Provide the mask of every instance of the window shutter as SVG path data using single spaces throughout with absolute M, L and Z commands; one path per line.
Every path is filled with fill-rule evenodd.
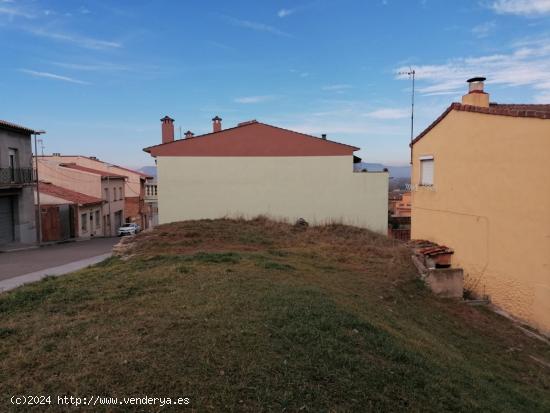
M 432 159 L 424 159 L 420 161 L 421 167 L 421 179 L 420 184 L 423 185 L 433 185 L 434 160 Z

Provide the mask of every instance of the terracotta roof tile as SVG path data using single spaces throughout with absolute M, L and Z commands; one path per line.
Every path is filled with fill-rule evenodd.
M 178 140 L 145 148 L 144 151 L 150 153 L 154 156 L 320 156 L 351 155 L 360 148 L 349 145 L 271 125 L 255 121 L 253 122 L 245 122 L 234 127 L 225 129 L 221 131 Z
M 102 203 L 103 201 L 102 199 L 81 193 L 46 182 L 39 182 L 39 189 L 40 193 L 42 193 L 60 198 L 68 201 L 72 203 L 84 206 L 93 204 Z

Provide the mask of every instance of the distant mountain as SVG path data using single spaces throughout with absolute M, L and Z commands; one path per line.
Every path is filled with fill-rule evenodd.
M 137 170 L 148 175 L 155 177 L 157 176 L 157 167 L 155 166 L 145 166 L 140 168 Z
M 354 165 L 354 170 L 359 171 L 363 169 L 374 172 L 375 171 L 383 171 L 386 167 L 390 173 L 390 177 L 397 178 L 410 178 L 411 170 L 410 166 L 391 166 L 378 163 L 369 163 L 361 162 Z

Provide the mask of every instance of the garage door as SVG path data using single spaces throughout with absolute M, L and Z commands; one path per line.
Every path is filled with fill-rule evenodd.
M 13 216 L 12 197 L 0 197 L 0 243 L 8 243 L 13 241 L 14 230 L 13 223 Z

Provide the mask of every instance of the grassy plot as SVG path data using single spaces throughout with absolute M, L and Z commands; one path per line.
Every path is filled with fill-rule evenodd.
M 370 232 L 342 226 L 330 226 L 297 231 L 290 226 L 259 219 L 252 221 L 226 220 L 188 222 L 162 226 L 152 232 L 139 234 L 127 260 L 117 258 L 64 277 L 50 279 L 0 295 L 0 411 L 25 411 L 9 405 L 8 398 L 14 394 L 86 395 L 190 397 L 189 411 L 304 411 L 308 412 L 389 411 L 440 411 L 550 412 L 550 371 L 529 356 L 550 361 L 550 348 L 523 335 L 506 320 L 483 309 L 433 297 L 415 278 L 408 251 L 402 246 Z M 120 406 L 117 411 L 161 411 L 157 408 Z M 95 407 L 89 411 L 113 411 L 113 407 Z M 184 410 L 165 407 L 164 411 Z

